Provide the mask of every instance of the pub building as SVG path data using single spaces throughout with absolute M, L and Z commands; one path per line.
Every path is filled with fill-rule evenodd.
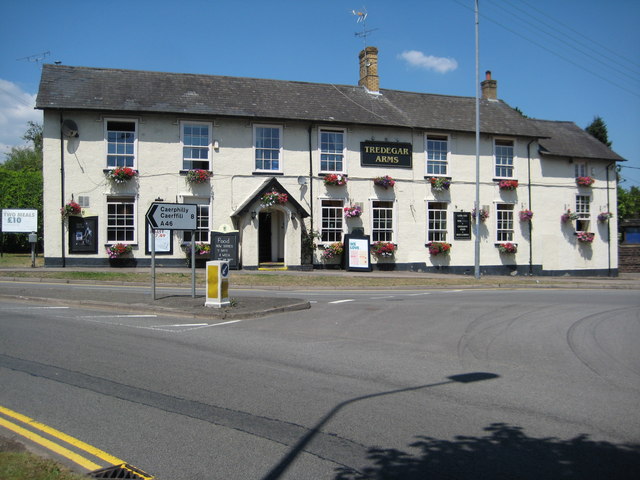
M 44 218 L 45 266 L 106 266 L 122 260 L 137 266 L 151 265 L 150 240 L 154 235 L 157 266 L 184 266 L 194 240 L 197 260 L 223 258 L 232 262 L 232 268 L 253 269 L 367 268 L 470 274 L 474 273 L 476 229 L 479 235 L 479 265 L 482 274 L 587 275 L 617 275 L 616 162 L 624 160 L 573 123 L 526 118 L 497 97 L 497 83 L 487 71 L 480 102 L 479 202 L 476 206 L 475 98 L 380 89 L 377 48 L 367 46 L 360 54 L 359 85 L 338 85 L 276 80 L 53 65 L 44 65 L 36 106 L 44 112 Z M 196 205 L 197 229 L 150 228 L 146 213 L 156 203 Z

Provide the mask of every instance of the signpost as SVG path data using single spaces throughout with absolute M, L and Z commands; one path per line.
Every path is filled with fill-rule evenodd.
M 146 214 L 146 219 L 154 233 L 151 237 L 152 273 L 152 296 L 154 301 L 156 297 L 155 253 L 155 230 L 188 230 L 192 231 L 191 254 L 192 280 L 192 298 L 195 298 L 195 231 L 197 227 L 197 205 L 193 204 L 183 204 L 159 203 L 153 202 Z

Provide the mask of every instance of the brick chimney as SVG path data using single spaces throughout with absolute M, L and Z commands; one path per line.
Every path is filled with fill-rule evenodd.
M 366 48 L 359 53 L 360 77 L 358 85 L 366 88 L 369 92 L 378 93 L 379 91 L 378 60 L 378 49 L 375 47 L 364 47 Z
M 491 71 L 486 71 L 486 79 L 481 82 L 482 96 L 483 99 L 490 99 L 497 100 L 497 80 L 492 80 L 491 75 Z

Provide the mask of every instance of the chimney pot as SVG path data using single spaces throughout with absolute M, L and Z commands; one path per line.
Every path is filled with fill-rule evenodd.
M 358 85 L 364 87 L 369 91 L 375 93 L 379 92 L 378 60 L 378 49 L 375 47 L 366 47 L 359 53 L 360 77 Z
M 491 78 L 491 71 L 487 70 L 486 73 L 486 78 L 481 84 L 482 94 L 482 98 L 485 99 L 497 100 L 497 81 Z

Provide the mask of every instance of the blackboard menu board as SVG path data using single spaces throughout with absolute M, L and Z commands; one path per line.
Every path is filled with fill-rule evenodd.
M 231 233 L 212 233 L 212 260 L 221 260 L 229 262 L 229 267 L 232 269 L 238 269 L 238 262 L 239 258 L 238 251 L 239 235 L 236 231 Z
M 454 212 L 454 239 L 459 240 L 471 240 L 471 212 Z

